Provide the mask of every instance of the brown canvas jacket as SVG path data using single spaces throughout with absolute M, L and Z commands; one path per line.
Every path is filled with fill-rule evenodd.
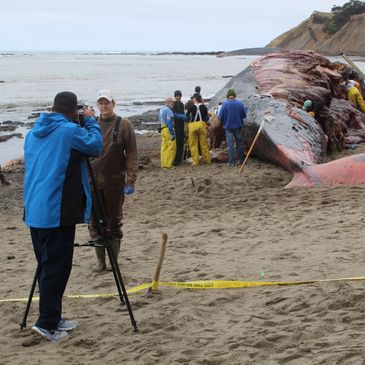
M 136 139 L 132 124 L 128 119 L 122 117 L 119 127 L 118 134 L 113 142 L 113 133 L 118 115 L 114 115 L 112 118 L 106 119 L 99 118 L 98 120 L 102 133 L 104 148 L 100 157 L 93 159 L 92 164 L 96 178 L 97 183 L 100 188 L 109 188 L 119 190 L 123 188 L 125 184 L 134 186 L 137 176 L 137 152 Z

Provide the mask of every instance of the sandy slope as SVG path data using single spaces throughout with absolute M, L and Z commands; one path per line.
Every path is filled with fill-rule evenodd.
M 125 207 L 125 238 L 119 262 L 128 287 L 149 281 L 156 266 L 162 232 L 167 232 L 169 236 L 167 253 L 161 279 L 178 281 L 203 279 L 264 280 L 303 280 L 365 275 L 364 220 L 364 199 L 365 187 L 283 190 L 283 186 L 290 180 L 290 174 L 273 166 L 252 160 L 243 176 L 239 176 L 238 169 L 216 164 L 194 168 L 186 165 L 169 172 L 152 166 L 139 174 L 135 195 L 128 198 Z M 226 290 L 185 290 L 163 287 L 160 294 L 149 298 L 145 293 L 130 296 L 142 335 L 133 335 L 128 317 L 116 299 L 65 299 L 64 304 L 65 316 L 79 319 L 80 324 L 67 341 L 58 344 L 36 341 L 29 348 L 21 345 L 34 339 L 29 329 L 20 332 L 18 325 L 24 307 L 23 303 L 0 303 L 1 364 L 221 364 L 363 364 L 365 360 L 364 340 L 365 308 L 365 282 L 353 283 L 342 282 L 290 287 L 272 287 Z M 0 187 L 0 223 L 2 252 L 0 270 L 0 298 L 27 296 L 35 266 L 28 232 L 21 221 L 20 192 L 20 176 L 13 175 L 14 183 L 11 187 Z M 66 293 L 105 293 L 116 292 L 111 273 L 100 275 L 91 272 L 95 259 L 92 249 L 76 249 L 73 270 Z M 87 227 L 79 226 L 76 240 L 81 242 L 88 239 Z M 147 150 L 156 148 L 159 140 L 149 137 Z M 36 319 L 37 309 L 35 304 L 30 312 L 29 325 Z M 264 271 L 265 279 L 260 279 L 259 273 Z
M 322 53 L 332 55 L 338 55 L 344 52 L 345 54 L 363 56 L 365 47 L 365 42 L 363 34 L 365 23 L 365 15 L 364 13 L 351 16 L 351 17 L 343 27 L 333 34 L 326 33 L 326 28 L 331 17 L 331 13 L 324 13 L 315 11 L 309 18 L 302 22 L 297 26 L 283 33 L 270 42 L 267 47 L 281 48 L 286 49 L 313 50 Z

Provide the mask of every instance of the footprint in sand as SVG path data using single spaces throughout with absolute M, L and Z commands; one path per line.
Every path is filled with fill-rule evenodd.
M 33 335 L 29 338 L 28 338 L 24 341 L 23 341 L 21 345 L 24 347 L 30 347 L 35 346 L 41 343 L 42 339 L 42 337 L 38 335 Z

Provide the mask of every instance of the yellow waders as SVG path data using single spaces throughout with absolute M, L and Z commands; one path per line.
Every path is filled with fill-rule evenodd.
M 353 86 L 349 91 L 348 89 L 348 100 L 359 109 L 364 113 L 365 113 L 365 104 L 362 96 L 360 92 L 356 87 L 357 86 Z
M 202 155 L 202 159 L 206 164 L 210 164 L 211 158 L 207 141 L 207 124 L 203 121 L 197 121 L 188 123 L 188 131 L 189 147 L 191 155 L 192 161 L 192 165 L 199 165 L 199 146 Z
M 171 135 L 168 128 L 164 127 L 161 132 L 162 141 L 161 148 L 161 167 L 165 168 L 169 168 L 173 167 L 174 159 L 175 161 L 176 149 L 176 140 L 171 141 Z

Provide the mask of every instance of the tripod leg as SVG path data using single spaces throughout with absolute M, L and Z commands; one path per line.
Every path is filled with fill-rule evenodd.
M 121 286 L 120 285 L 119 279 L 117 275 L 117 271 L 115 266 L 117 261 L 116 260 L 114 251 L 113 247 L 109 242 L 109 246 L 105 246 L 109 259 L 113 274 L 116 285 L 118 292 L 120 301 L 123 306 L 125 303 L 125 302 Z
M 38 278 L 39 270 L 39 265 L 38 265 L 35 273 L 31 289 L 29 295 L 25 311 L 24 313 L 22 323 L 21 321 L 20 326 L 21 330 L 23 330 L 26 326 L 27 319 L 32 301 L 33 296 Z
M 124 284 L 117 260 L 112 246 L 108 246 L 107 250 L 112 269 L 118 290 L 118 291 L 121 290 L 123 298 L 127 308 L 131 321 L 133 329 L 135 333 L 139 333 L 139 330 L 137 326 L 137 323 L 134 317 L 133 313 L 126 290 Z M 120 291 L 119 294 L 121 295 Z
M 95 177 L 90 163 L 90 159 L 86 158 L 86 162 L 88 169 L 93 188 L 93 191 L 95 195 L 95 204 L 97 205 L 97 209 L 95 209 L 94 204 L 92 206 L 94 218 L 97 223 L 98 228 L 103 238 L 105 248 L 106 248 L 111 265 L 119 296 L 121 302 L 126 304 L 133 328 L 135 333 L 139 333 L 136 320 L 135 319 L 132 310 L 119 268 L 114 249 L 111 240 L 110 229 L 108 229 L 106 221 L 106 216 L 104 208 L 102 201 L 100 192 L 97 188 Z M 100 212 L 100 217 L 95 213 Z

